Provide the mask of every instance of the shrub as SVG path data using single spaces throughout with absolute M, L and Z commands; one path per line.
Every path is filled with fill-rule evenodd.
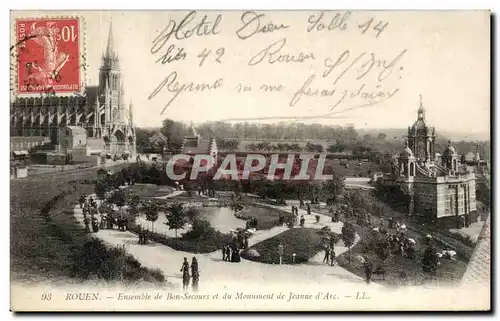
M 386 239 L 382 239 L 378 241 L 375 246 L 375 254 L 383 261 L 384 261 L 390 256 L 391 252 L 391 247 L 390 242 Z
M 93 239 L 84 243 L 81 252 L 74 253 L 74 258 L 75 264 L 73 265 L 72 276 L 78 278 L 83 279 L 98 278 L 106 280 L 115 280 L 136 281 L 141 280 L 157 282 L 165 282 L 165 277 L 160 270 L 156 270 L 152 273 L 147 269 L 141 266 L 141 264 L 130 255 L 128 255 L 122 247 L 117 247 L 109 249 L 99 240 Z
M 230 243 L 233 237 L 229 234 L 224 234 L 216 230 L 209 238 L 190 239 L 184 238 L 167 238 L 163 235 L 158 233 L 154 233 L 150 232 L 148 238 L 152 241 L 171 247 L 175 250 L 188 252 L 193 253 L 210 253 L 219 250 L 221 247 Z
M 183 238 L 188 240 L 201 239 L 209 238 L 210 236 L 214 235 L 216 231 L 207 220 L 199 219 L 195 219 L 193 222 L 191 230 L 183 234 Z

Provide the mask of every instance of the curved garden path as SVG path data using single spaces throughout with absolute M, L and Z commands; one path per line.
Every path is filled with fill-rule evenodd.
M 317 285 L 338 287 L 344 285 L 350 289 L 358 286 L 362 289 L 366 286 L 363 280 L 359 277 L 338 266 L 331 266 L 315 264 L 282 265 L 264 264 L 243 259 L 240 263 L 223 262 L 220 250 L 212 253 L 202 254 L 196 254 L 200 269 L 200 290 L 207 289 L 213 290 L 222 289 L 226 290 L 230 289 L 237 290 L 248 289 L 255 286 L 273 286 L 283 285 L 290 288 L 304 287 Z M 134 256 L 143 266 L 154 269 L 160 269 L 175 288 L 180 288 L 182 282 L 180 269 L 184 256 L 190 261 L 194 253 L 178 251 L 162 244 L 152 243 L 145 245 L 139 245 L 137 236 L 130 232 L 121 232 L 117 230 L 100 230 L 92 235 L 112 246 L 124 246 L 127 252 Z M 257 234 L 249 240 L 249 246 L 281 233 L 289 228 L 285 227 L 276 227 Z M 306 216 L 306 227 L 320 228 L 325 225 L 334 225 L 336 230 L 341 229 L 341 223 L 331 223 L 328 216 L 321 217 L 319 225 L 315 223 L 314 214 Z M 77 204 L 74 208 L 74 214 L 79 224 L 83 225 L 83 215 L 81 207 Z M 341 246 L 336 246 L 336 255 L 342 254 Z M 380 287 L 380 285 L 373 283 L 369 287 Z M 299 215 L 303 214 L 299 208 Z

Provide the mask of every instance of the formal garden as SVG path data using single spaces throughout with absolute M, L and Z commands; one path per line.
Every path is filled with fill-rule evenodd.
M 279 264 L 278 246 L 284 249 L 280 264 L 306 264 L 329 248 L 346 248 L 336 259 L 339 266 L 364 279 L 368 265 L 375 280 L 386 285 L 407 284 L 418 284 L 432 280 L 451 282 L 460 278 L 465 270 L 468 255 L 442 240 L 439 235 L 426 233 L 422 228 L 413 227 L 397 210 L 384 203 L 372 192 L 344 189 L 343 178 L 335 176 L 333 180 L 324 182 L 300 182 L 296 183 L 276 182 L 209 183 L 193 182 L 187 191 L 175 184 L 167 185 L 151 184 L 151 169 L 144 165 L 136 166 L 105 176 L 95 181 L 95 195 L 100 200 L 99 213 L 105 213 L 105 217 L 125 221 L 126 229 L 138 235 L 147 234 L 148 240 L 165 245 L 175 250 L 194 254 L 213 253 L 227 247 L 240 252 L 243 259 L 266 264 Z M 290 213 L 290 199 L 301 211 L 300 222 L 306 217 L 306 224 L 299 222 L 299 215 Z M 147 181 L 146 185 L 141 182 L 141 177 Z M 256 237 L 258 242 L 248 242 Z M 222 186 L 224 190 L 218 190 L 216 186 Z

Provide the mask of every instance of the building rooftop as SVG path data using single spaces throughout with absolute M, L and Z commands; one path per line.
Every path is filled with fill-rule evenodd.
M 67 129 L 71 130 L 71 131 L 73 135 L 76 134 L 86 135 L 87 133 L 85 129 L 85 128 L 78 126 L 66 126 Z
M 484 224 L 482 231 L 478 238 L 477 242 L 476 247 L 472 255 L 462 280 L 463 283 L 485 283 L 489 284 L 491 281 L 491 250 L 490 217 L 489 215 Z
M 186 154 L 207 154 L 210 152 L 211 144 L 211 140 L 209 139 L 204 139 L 200 138 L 198 141 L 198 145 L 196 146 L 183 146 L 181 153 Z

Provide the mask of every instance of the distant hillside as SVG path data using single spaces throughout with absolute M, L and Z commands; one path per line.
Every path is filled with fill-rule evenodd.
M 470 141 L 477 141 L 475 140 L 484 141 L 490 141 L 490 132 L 480 133 L 467 133 L 449 132 L 436 130 L 436 135 L 454 141 L 463 141 L 461 140 Z M 407 135 L 408 129 L 386 128 L 380 129 L 356 129 L 357 132 L 362 136 L 366 134 L 369 134 L 376 137 L 379 133 L 384 133 L 387 135 L 387 139 L 404 139 L 405 135 Z
M 468 133 L 464 132 L 462 133 L 441 131 L 437 128 L 436 133 L 439 138 L 450 139 L 453 141 L 463 141 L 461 140 L 470 141 L 490 141 L 490 132 L 478 133 Z M 357 128 L 355 126 L 355 129 L 361 137 L 366 134 L 369 134 L 376 137 L 380 133 L 385 133 L 387 136 L 387 140 L 403 140 L 407 134 L 407 128 L 379 128 L 381 129 L 373 128 L 375 129 Z M 139 127 L 141 130 L 151 132 L 155 131 L 160 129 L 160 127 Z

